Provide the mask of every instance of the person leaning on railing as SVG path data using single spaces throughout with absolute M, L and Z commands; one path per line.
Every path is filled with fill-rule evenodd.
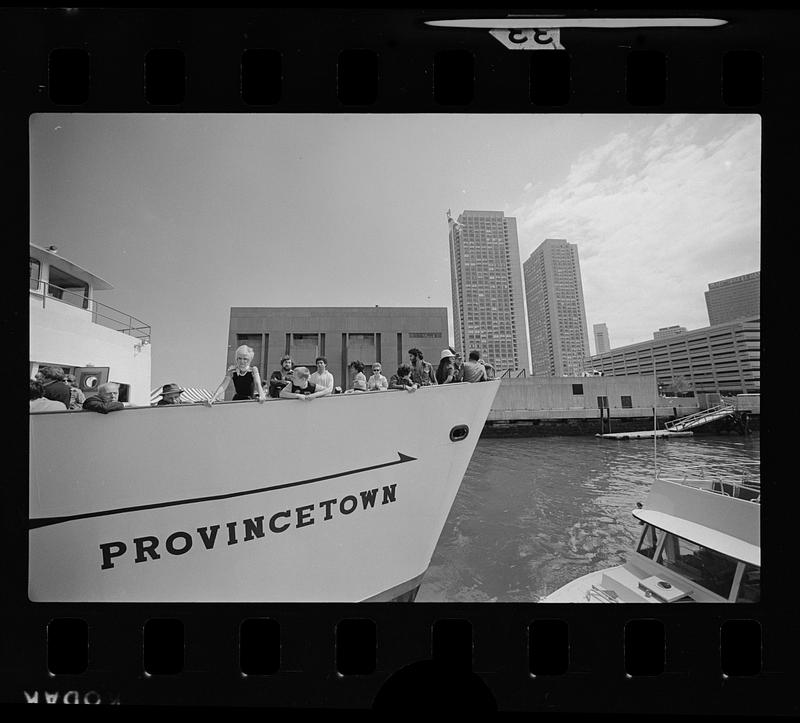
M 353 383 L 352 390 L 347 391 L 367 391 L 367 381 L 364 372 L 365 365 L 359 360 L 354 360 L 349 366 L 356 372 L 353 378 Z
M 294 369 L 294 380 L 280 391 L 280 398 L 289 399 L 300 399 L 304 401 L 309 401 L 319 397 L 327 396 L 331 394 L 332 390 L 326 387 L 317 387 L 313 382 L 309 381 L 310 375 L 308 368 L 301 366 Z
M 372 371 L 373 373 L 367 381 L 367 389 L 370 391 L 384 391 L 388 389 L 388 380 L 381 374 L 382 368 L 380 362 L 375 362 L 372 366 Z
M 455 364 L 455 354 L 449 348 L 442 350 L 438 367 L 435 373 L 435 379 L 437 384 L 441 385 L 456 382 L 455 375 L 456 371 Z
M 64 380 L 70 387 L 70 395 L 71 393 L 69 409 L 76 410 L 82 409 L 86 398 L 84 394 L 79 388 L 76 383 L 75 375 L 69 374 L 64 376 Z
M 64 373 L 62 369 L 58 367 L 46 366 L 40 369 L 44 394 L 45 398 L 61 402 L 65 405 L 66 408 L 70 408 L 71 394 L 69 385 L 64 382 Z
M 86 410 L 106 414 L 124 409 L 123 403 L 118 401 L 119 385 L 107 382 L 98 386 L 96 395 L 88 397 L 83 404 L 83 409 Z
M 248 346 L 242 345 L 235 350 L 235 365 L 225 376 L 218 386 L 211 398 L 206 404 L 210 406 L 220 398 L 231 383 L 233 383 L 235 390 L 233 401 L 252 399 L 257 396 L 259 402 L 263 402 L 267 399 L 262 386 L 257 366 L 251 366 L 254 355 L 254 350 Z
M 185 390 L 175 383 L 169 383 L 162 386 L 162 392 L 161 399 L 156 403 L 150 406 L 169 406 L 187 404 L 192 404 L 192 402 L 182 400 L 181 395 Z
M 417 348 L 411 348 L 408 352 L 410 363 L 412 381 L 418 386 L 424 386 L 436 384 L 435 372 L 431 364 L 424 360 L 422 351 Z
M 274 398 L 278 398 L 282 389 L 292 382 L 293 376 L 292 366 L 293 367 L 292 359 L 290 355 L 283 355 L 280 360 L 281 368 L 271 374 L 269 381 L 269 387 L 268 392 L 270 397 Z
M 462 365 L 462 381 L 470 383 L 484 381 L 488 378 L 485 366 L 480 361 L 480 353 L 477 351 L 470 351 L 468 361 Z
M 67 407 L 62 402 L 45 398 L 43 395 L 43 386 L 40 380 L 30 379 L 30 412 L 55 411 L 66 411 Z
M 417 390 L 418 386 L 412 379 L 412 370 L 410 365 L 406 364 L 401 364 L 398 368 L 396 374 L 392 375 L 389 381 L 388 389 L 394 389 L 405 390 L 409 392 L 413 392 Z

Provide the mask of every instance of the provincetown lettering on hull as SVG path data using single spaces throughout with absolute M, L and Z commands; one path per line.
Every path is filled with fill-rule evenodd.
M 28 570 L 28 597 L 35 602 L 345 602 L 394 599 L 417 586 L 428 567 L 500 382 L 422 387 L 415 392 L 376 392 L 320 398 L 309 404 L 286 400 L 221 403 L 213 407 L 131 408 L 109 415 L 74 413 L 31 415 Z M 369 443 L 358 443 L 352 430 L 369 430 Z
M 302 528 L 333 519 L 336 513 L 346 516 L 358 510 L 368 510 L 379 506 L 397 502 L 396 483 L 345 496 L 340 499 L 334 498 L 275 512 L 270 515 L 259 515 L 255 517 L 200 527 L 191 532 L 179 530 L 162 539 L 154 535 L 135 537 L 129 542 L 118 540 L 99 544 L 101 558 L 100 569 L 111 570 L 120 562 L 132 560 L 134 564 L 161 559 L 163 554 L 177 556 L 184 555 L 194 549 L 205 551 L 213 550 L 217 544 L 228 546 L 258 540 L 266 537 L 267 533 L 280 534 L 292 528 Z M 314 516 L 317 511 L 322 511 L 322 516 Z

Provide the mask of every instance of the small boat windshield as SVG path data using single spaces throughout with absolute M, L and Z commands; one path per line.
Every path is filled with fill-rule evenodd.
M 637 550 L 638 553 L 643 555 L 650 559 L 654 559 L 658 547 L 664 535 L 664 531 L 651 525 L 647 524 L 644 531 Z
M 672 573 L 726 599 L 730 599 L 733 586 L 737 585 L 736 602 L 758 602 L 760 598 L 760 568 L 740 561 L 649 524 L 646 524 L 637 548 L 638 553 L 652 560 Z M 741 577 L 736 575 L 740 571 Z
M 736 560 L 672 534 L 667 534 L 657 560 L 658 564 L 718 595 L 727 598 L 730 594 L 737 567 Z

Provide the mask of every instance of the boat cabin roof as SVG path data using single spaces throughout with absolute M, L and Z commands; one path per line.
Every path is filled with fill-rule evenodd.
M 709 527 L 664 512 L 644 509 L 633 510 L 633 515 L 644 522 L 695 543 L 760 568 L 760 547 Z
M 43 258 L 58 268 L 82 280 L 87 282 L 96 290 L 108 290 L 113 289 L 113 285 L 89 271 L 65 258 L 60 253 L 56 253 L 30 242 L 31 255 L 37 258 Z

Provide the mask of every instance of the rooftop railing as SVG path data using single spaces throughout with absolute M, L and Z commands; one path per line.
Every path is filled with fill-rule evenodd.
M 725 463 L 716 463 L 712 465 L 671 466 L 658 469 L 657 476 L 659 480 L 707 489 L 734 497 L 743 497 L 755 502 L 760 502 L 760 460 L 756 461 L 744 461 Z
M 85 292 L 78 292 L 39 280 L 31 278 L 30 295 L 41 298 L 43 309 L 48 301 L 61 303 L 88 311 L 92 316 L 92 322 L 132 336 L 143 341 L 150 342 L 151 327 L 144 322 L 131 315 L 87 297 Z

